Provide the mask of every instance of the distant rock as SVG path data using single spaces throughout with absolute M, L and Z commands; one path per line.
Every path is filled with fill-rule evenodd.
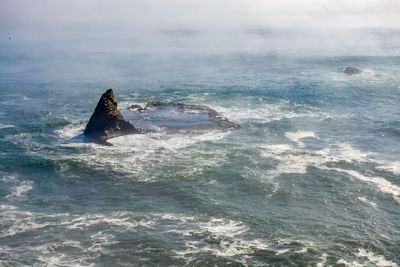
M 141 133 L 141 130 L 132 125 L 131 123 L 125 120 L 122 114 L 119 109 L 114 97 L 113 90 L 109 89 L 102 95 L 89 121 L 86 126 L 84 133 L 85 136 L 97 142 L 107 144 L 106 140 L 115 137 L 123 135 Z
M 344 69 L 344 73 L 350 75 L 359 74 L 363 72 L 363 70 L 353 67 L 347 67 Z

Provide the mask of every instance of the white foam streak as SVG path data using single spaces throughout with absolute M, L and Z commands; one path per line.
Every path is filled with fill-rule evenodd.
M 333 153 L 338 160 L 349 161 L 347 162 L 358 161 L 363 161 L 367 159 L 368 153 L 365 153 L 357 149 L 356 149 L 349 144 L 345 143 L 339 143 L 337 146 L 337 150 L 333 151 Z
M 336 168 L 327 168 L 325 169 L 333 170 L 339 172 L 345 173 L 361 181 L 362 181 L 374 184 L 378 189 L 385 193 L 393 195 L 394 199 L 400 202 L 400 187 L 390 182 L 382 177 L 372 176 L 366 176 L 356 171 L 352 170 L 347 170 Z
M 374 264 L 379 267 L 397 267 L 398 265 L 394 262 L 387 260 L 383 256 L 374 254 L 373 252 L 368 251 L 364 249 L 359 249 L 357 256 L 361 258 L 365 258 L 368 259 L 369 262 Z
M 92 215 L 82 216 L 75 219 L 69 222 L 67 221 L 62 224 L 65 224 L 67 229 L 78 229 L 83 230 L 94 225 L 101 224 L 106 224 L 123 227 L 125 229 L 132 230 L 139 226 L 150 228 L 152 227 L 153 223 L 152 221 L 142 220 L 137 221 L 133 220 L 128 217 L 122 217 L 118 216 L 110 217 L 103 215 L 98 215 L 94 214 Z
M 281 255 L 286 253 L 290 251 L 290 249 L 279 249 L 281 250 L 277 250 L 275 254 L 277 255 Z
M 263 104 L 248 106 L 241 106 L 239 107 L 235 106 L 229 107 L 217 106 L 213 105 L 213 107 L 220 113 L 229 118 L 233 118 L 241 122 L 247 121 L 268 122 L 284 119 L 299 118 L 305 117 L 322 119 L 330 116 L 328 114 L 318 110 L 306 110 L 302 112 L 295 111 L 291 110 L 291 106 L 290 102 L 286 101 L 282 101 L 272 104 Z
M 165 214 L 160 214 L 158 215 L 161 219 L 166 220 L 177 221 L 185 223 L 187 222 L 191 222 L 195 220 L 197 218 L 194 216 L 188 216 L 183 214 L 167 213 L 163 213 Z
M 6 196 L 6 198 L 19 197 L 24 195 L 28 192 L 34 188 L 32 186 L 33 182 L 29 181 L 24 181 L 20 183 L 21 184 L 15 187 L 13 192 Z
M 230 257 L 238 255 L 247 255 L 259 250 L 267 249 L 268 243 L 260 239 L 248 239 L 244 237 L 248 230 L 248 229 L 242 222 L 221 218 L 210 218 L 209 220 L 197 222 L 199 218 L 193 220 L 193 217 L 186 218 L 185 216 L 177 218 L 174 216 L 166 215 L 161 218 L 171 218 L 174 220 L 179 219 L 175 230 L 169 230 L 168 232 L 179 234 L 184 238 L 186 248 L 183 250 L 175 251 L 176 256 L 180 258 L 190 258 L 194 255 L 200 253 L 210 253 L 216 256 L 226 257 Z M 215 240 L 215 242 L 210 243 L 206 241 L 197 241 L 198 237 Z
M 364 267 L 364 265 L 356 261 L 353 261 L 349 262 L 343 259 L 339 259 L 341 260 L 338 260 L 336 264 L 345 265 L 343 266 L 350 267 Z
M 383 165 L 378 167 L 378 169 L 386 171 L 389 171 L 397 175 L 399 175 L 400 173 L 400 161 L 395 161 L 397 162 L 391 162 L 384 164 Z
M 293 148 L 286 144 L 261 145 L 265 150 L 262 154 L 262 156 L 279 160 L 279 164 L 277 165 L 276 169 L 269 172 L 270 175 L 277 176 L 283 173 L 306 173 L 308 167 L 312 166 L 316 167 L 320 167 L 330 162 L 334 162 L 345 161 L 349 162 L 356 161 L 361 161 L 367 158 L 367 154 L 360 151 L 345 143 L 340 143 L 324 149 L 310 152 L 305 150 L 301 150 Z M 301 139 L 301 136 L 315 136 L 311 131 L 306 134 L 303 133 L 292 136 L 293 140 L 297 140 Z
M 285 134 L 285 136 L 294 142 L 299 143 L 300 140 L 306 138 L 316 138 L 316 136 L 314 132 L 310 131 L 299 131 L 295 132 L 289 132 Z
M 232 220 L 228 220 L 216 218 L 211 218 L 211 220 L 205 223 L 200 223 L 200 228 L 211 233 L 212 234 L 216 236 L 233 237 L 240 235 L 247 231 L 247 227 L 243 224 L 239 222 L 236 222 Z
M 8 124 L 4 124 L 0 123 L 0 129 L 14 128 L 16 126 Z
M 353 170 L 348 170 L 337 168 L 332 168 L 324 166 L 328 163 L 336 163 L 341 161 L 352 162 L 358 162 L 367 161 L 368 153 L 364 153 L 348 144 L 344 143 L 340 143 L 318 151 L 308 152 L 303 150 L 291 149 L 285 144 L 263 145 L 262 147 L 266 149 L 262 154 L 264 157 L 277 159 L 279 162 L 274 170 L 270 170 L 268 174 L 275 177 L 285 173 L 298 173 L 302 174 L 307 172 L 307 168 L 311 166 L 326 170 L 330 170 L 345 173 L 361 181 L 372 184 L 381 191 L 394 197 L 396 201 L 400 201 L 400 187 L 394 184 L 382 177 L 376 176 L 367 176 Z M 294 141 L 299 140 L 304 136 L 311 136 L 311 133 L 305 134 L 302 133 L 291 136 Z M 369 203 L 373 206 L 375 204 Z
M 283 173 L 306 173 L 309 166 L 321 166 L 333 159 L 329 154 L 329 150 L 323 150 L 312 153 L 307 153 L 299 151 L 295 149 L 290 149 L 290 146 L 285 145 L 262 146 L 267 149 L 261 155 L 268 158 L 273 158 L 279 160 L 279 162 L 274 170 L 268 171 L 269 175 L 278 176 Z
M 377 207 L 377 204 L 374 202 L 369 200 L 365 197 L 364 196 L 362 197 L 358 197 L 359 200 L 365 203 L 366 203 L 371 206 L 375 208 Z
M 138 227 L 145 227 L 148 232 L 157 231 L 165 235 L 172 235 L 183 243 L 184 247 L 174 252 L 177 258 L 182 258 L 189 262 L 200 253 L 207 253 L 221 257 L 228 257 L 241 256 L 238 260 L 244 264 L 256 252 L 262 250 L 273 250 L 271 243 L 267 240 L 253 237 L 248 233 L 249 229 L 243 222 L 230 219 L 213 217 L 209 218 L 177 213 L 158 213 L 150 214 L 135 220 L 136 213 L 120 211 L 109 214 L 87 214 L 79 216 L 68 214 L 56 214 L 34 213 L 18 210 L 16 206 L 1 205 L 0 218 L 10 227 L 2 233 L 2 237 L 46 227 L 56 228 L 62 231 L 72 231 L 76 233 L 83 231 L 87 232 L 94 231 L 88 240 L 81 242 L 73 240 L 67 240 L 62 243 L 48 243 L 30 247 L 29 250 L 37 252 L 39 261 L 49 266 L 61 265 L 70 266 L 91 266 L 90 262 L 111 250 L 113 245 L 119 242 L 114 234 L 109 231 L 111 225 L 114 232 L 136 231 Z M 280 248 L 276 253 L 277 255 L 288 252 L 293 253 L 302 253 L 308 250 L 291 251 L 293 241 L 282 241 L 282 243 L 275 242 Z M 69 247 L 79 250 L 82 257 L 71 256 L 63 253 Z M 311 246 L 316 247 L 312 243 L 304 241 L 307 247 Z M 10 247 L 9 253 L 16 253 Z M 36 223 L 45 221 L 48 223 Z
M 322 267 L 326 266 L 327 260 L 328 255 L 326 254 L 324 254 L 319 258 L 321 261 L 317 263 L 316 267 Z
M 61 129 L 57 130 L 55 130 L 55 133 L 61 138 L 65 139 L 69 139 L 77 136 L 82 133 L 83 133 L 85 126 L 83 123 L 72 123 Z
M 94 253 L 100 252 L 104 252 L 105 247 L 109 246 L 110 245 L 116 244 L 119 242 L 115 240 L 114 241 L 115 237 L 114 235 L 101 232 L 99 232 L 97 233 L 92 235 L 91 238 L 93 243 L 88 249 L 89 252 Z
M 4 182 L 9 183 L 11 182 L 12 183 L 18 182 L 18 177 L 15 175 L 4 175 L 0 180 Z
M 224 160 L 224 155 L 217 151 L 210 153 L 203 157 L 199 156 L 190 164 L 185 164 L 179 165 L 179 162 L 186 161 L 192 157 L 193 153 L 203 153 L 201 147 L 189 150 L 184 149 L 199 143 L 218 141 L 229 135 L 229 131 L 224 132 L 212 131 L 212 132 L 192 134 L 177 133 L 169 135 L 161 133 L 133 135 L 129 135 L 111 139 L 108 141 L 114 146 L 105 146 L 94 144 L 79 144 L 90 149 L 78 155 L 64 156 L 73 158 L 78 157 L 93 167 L 104 169 L 105 166 L 112 169 L 134 175 L 135 179 L 152 182 L 156 180 L 158 174 L 157 170 L 164 165 L 174 164 L 177 168 L 176 173 L 187 176 L 194 172 L 200 172 L 208 166 L 213 166 L 217 165 Z

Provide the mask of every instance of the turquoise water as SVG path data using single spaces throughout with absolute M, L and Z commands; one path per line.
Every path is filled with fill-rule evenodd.
M 136 38 L 110 41 L 105 39 L 43 40 L 30 41 L 14 39 L 0 41 L 0 261 L 2 266 L 268 266 L 398 266 L 400 262 L 400 79 L 399 72 L 400 58 L 399 35 L 389 31 L 367 31 L 332 44 L 310 37 L 312 41 L 279 35 L 275 38 L 254 33 L 215 40 L 201 35 L 163 36 L 156 40 Z M 115 145 L 108 147 L 84 142 L 81 134 L 101 94 L 108 88 L 114 88 L 120 108 L 155 100 L 172 101 L 209 106 L 243 127 L 237 130 L 184 133 L 159 133 L 126 136 L 109 140 Z M 364 69 L 361 75 L 347 76 L 341 72 L 347 65 Z

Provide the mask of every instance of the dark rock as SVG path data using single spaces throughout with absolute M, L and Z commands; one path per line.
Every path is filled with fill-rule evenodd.
M 135 104 L 133 105 L 131 105 L 128 109 L 131 111 L 137 111 L 141 112 L 145 110 L 142 106 Z
M 155 107 L 167 104 L 165 103 L 163 103 L 159 101 L 151 101 L 149 102 L 148 102 L 144 109 L 149 109 L 147 108 Z
M 132 125 L 132 124 L 124 119 L 122 114 L 118 108 L 117 103 L 114 97 L 113 90 L 109 89 L 102 95 L 89 121 L 86 126 L 84 133 L 85 136 L 91 139 L 101 143 L 106 143 L 107 139 L 123 135 L 139 133 L 141 132 L 141 130 Z
M 363 72 L 362 70 L 354 67 L 347 67 L 344 69 L 344 73 L 350 75 L 359 74 Z

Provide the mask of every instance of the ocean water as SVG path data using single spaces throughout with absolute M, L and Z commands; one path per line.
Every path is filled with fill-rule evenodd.
M 336 36 L 271 32 L 258 30 L 216 37 L 194 32 L 168 32 L 157 35 L 115 39 L 81 37 L 60 39 L 26 40 L 0 40 L 0 266 L 357 266 L 400 266 L 400 35 L 398 31 L 377 29 L 343 33 Z M 81 134 L 101 94 L 108 88 L 114 88 L 120 108 L 155 100 L 207 105 L 243 127 L 229 131 L 210 130 L 205 132 L 133 135 L 112 139 L 110 147 L 85 142 Z M 363 74 L 350 76 L 341 71 L 348 66 L 363 68 Z

